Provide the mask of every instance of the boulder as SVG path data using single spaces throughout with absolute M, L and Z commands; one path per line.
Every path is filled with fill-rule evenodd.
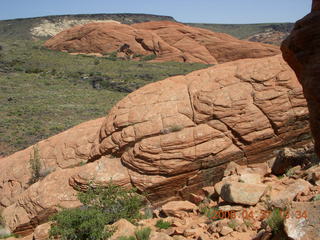
M 33 238 L 33 240 L 45 240 L 49 239 L 49 230 L 50 232 L 52 222 L 48 222 L 37 226 L 34 231 Z
M 319 232 L 320 224 L 319 214 L 320 212 L 320 201 L 313 202 L 292 202 L 288 215 L 289 216 L 284 222 L 284 227 L 285 231 L 290 239 L 297 240 L 316 240 L 320 239 L 320 230 Z
M 320 2 L 319 0 L 313 0 L 312 12 L 310 13 L 296 23 L 290 35 L 283 42 L 281 48 L 284 58 L 289 64 L 295 72 L 304 90 L 304 94 L 308 103 L 310 115 L 310 122 L 311 128 L 315 141 L 315 150 L 320 158 L 320 130 L 319 126 L 320 122 L 320 83 L 319 85 L 320 77 L 320 36 L 314 33 L 320 32 L 320 27 L 319 23 L 320 19 L 320 10 L 319 6 Z
M 307 194 L 309 192 L 310 188 L 312 185 L 308 182 L 302 179 L 296 179 L 298 180 L 294 181 L 290 184 L 283 190 L 279 192 L 274 195 L 271 195 L 271 201 L 274 206 L 279 208 L 283 208 L 287 207 L 288 204 L 295 199 L 295 198 L 299 193 L 303 193 Z
M 162 206 L 162 212 L 167 216 L 179 217 L 179 218 L 183 217 L 188 216 L 188 213 L 196 213 L 196 212 L 198 209 L 198 207 L 194 204 L 188 201 L 172 201 L 167 203 Z
M 257 204 L 262 196 L 265 192 L 267 186 L 262 184 L 253 184 L 237 182 L 234 182 L 230 183 L 225 183 L 221 189 L 221 197 L 226 201 L 230 203 L 234 203 L 248 205 L 253 205 Z
M 99 55 L 118 52 L 118 56 L 129 59 L 140 55 L 151 56 L 155 57 L 154 62 L 174 61 L 181 62 L 196 62 L 208 64 L 213 64 L 222 63 L 245 58 L 258 58 L 276 55 L 280 53 L 280 49 L 276 46 L 239 40 L 226 34 L 213 32 L 209 30 L 189 26 L 176 22 L 161 21 L 157 22 L 151 22 L 128 25 L 109 22 L 101 22 L 91 23 L 74 27 L 61 32 L 46 42 L 45 46 L 54 50 L 65 51 L 73 53 L 82 53 Z

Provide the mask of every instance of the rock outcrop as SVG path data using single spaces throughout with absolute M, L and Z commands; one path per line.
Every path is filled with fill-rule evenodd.
M 319 35 L 320 27 L 319 23 L 320 19 L 320 0 L 313 0 L 312 12 L 299 21 L 297 21 L 293 30 L 289 36 L 283 43 L 281 47 L 284 58 L 295 71 L 299 80 L 303 86 L 304 94 L 308 103 L 310 114 L 310 122 L 311 128 L 315 141 L 315 148 L 319 157 L 320 155 L 320 130 L 319 126 L 320 122 L 320 94 L 319 96 L 320 88 L 320 37 Z
M 39 150 L 43 171 L 47 171 L 47 173 L 61 169 L 74 167 L 82 163 L 86 163 L 89 158 L 91 146 L 102 123 L 103 118 L 90 121 L 81 124 L 77 126 L 43 141 L 39 142 L 36 147 Z M 13 154 L 5 158 L 1 159 L 0 164 L 1 173 L 0 178 L 0 210 L 12 204 L 17 200 L 21 193 L 29 187 L 29 183 L 32 176 L 29 162 L 30 156 L 34 154 L 33 146 Z
M 75 199 L 76 189 L 85 189 L 88 184 L 106 184 L 112 179 L 113 183 L 124 186 L 134 186 L 144 193 L 148 193 L 149 200 L 156 204 L 173 200 L 188 199 L 191 193 L 195 194 L 205 186 L 210 186 L 219 181 L 228 162 L 233 161 L 243 164 L 251 164 L 263 162 L 273 158 L 278 148 L 302 144 L 310 141 L 308 122 L 308 113 L 301 87 L 297 81 L 294 73 L 278 55 L 259 59 L 245 59 L 219 65 L 203 70 L 196 71 L 185 76 L 178 76 L 150 84 L 130 94 L 115 105 L 104 120 L 99 119 L 82 124 L 38 144 L 42 161 L 45 166 L 54 166 L 56 170 L 37 183 L 29 186 L 28 181 L 31 175 L 28 163 L 32 147 L 1 160 L 1 169 L 5 174 L 1 174 L 0 189 L 0 202 L 4 208 L 3 213 L 6 225 L 13 231 L 24 234 L 30 233 L 35 226 L 45 221 L 49 215 L 58 210 L 59 206 L 75 207 L 80 203 Z M 247 173 L 255 173 L 268 171 L 254 166 Z
M 46 42 L 45 46 L 51 49 L 75 53 L 98 54 L 103 54 L 115 52 L 122 53 L 132 57 L 140 55 L 155 55 L 154 62 L 172 61 L 183 62 L 198 62 L 208 64 L 213 64 L 222 63 L 239 59 L 250 58 L 258 58 L 276 55 L 280 53 L 279 47 L 266 44 L 243 41 L 222 33 L 215 33 L 211 31 L 199 28 L 191 27 L 180 23 L 165 21 L 158 22 L 149 22 L 130 25 L 111 23 L 93 23 L 77 26 L 61 32 Z
M 203 185 L 207 185 L 217 180 L 224 168 L 224 164 L 232 160 L 244 163 L 262 162 L 272 158 L 276 149 L 299 142 L 308 141 L 308 115 L 304 98 L 299 84 L 296 80 L 294 74 L 283 61 L 280 55 L 261 59 L 255 59 L 241 60 L 194 72 L 185 76 L 172 77 L 146 86 L 129 95 L 118 103 L 110 112 L 100 130 L 99 138 L 92 147 L 91 158 L 98 158 L 103 155 L 110 154 L 121 157 L 122 163 L 128 168 L 132 183 L 141 190 L 149 192 L 151 200 L 156 201 L 174 196 L 184 196 Z

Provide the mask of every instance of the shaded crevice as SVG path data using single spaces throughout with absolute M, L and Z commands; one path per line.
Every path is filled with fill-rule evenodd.
M 273 130 L 274 134 L 278 137 L 279 137 L 279 132 L 278 128 L 276 124 L 260 106 L 254 102 L 254 99 L 253 102 L 254 106 L 256 106 L 264 116 L 268 119 L 269 123 Z

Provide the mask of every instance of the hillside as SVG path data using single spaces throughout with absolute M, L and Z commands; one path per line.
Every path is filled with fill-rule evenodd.
M 152 21 L 176 21 L 173 17 L 147 14 L 130 14 L 126 13 L 120 14 L 89 14 L 67 15 L 48 16 L 32 18 L 5 20 L 0 21 L 0 34 L 1 38 L 29 39 L 33 39 L 35 38 L 44 40 L 49 38 L 61 31 L 79 24 L 83 24 L 95 21 L 115 21 L 126 24 L 131 24 Z M 256 36 L 258 35 L 272 32 L 277 35 L 281 35 L 279 39 L 282 41 L 289 33 L 293 26 L 293 23 L 273 23 L 251 24 L 216 24 L 194 23 L 187 23 L 188 25 L 207 29 L 217 32 L 226 33 L 240 39 L 246 39 L 254 41 L 259 41 L 279 45 L 279 40 L 268 39 L 268 36 Z
M 67 15 L 46 16 L 42 17 L 5 20 L 0 21 L 0 34 L 1 38 L 29 39 L 38 38 L 43 39 L 47 39 L 51 37 L 61 31 L 67 28 L 80 24 L 82 24 L 94 21 L 100 21 L 111 20 L 119 22 L 126 24 L 130 24 L 143 22 L 150 21 L 159 21 L 164 20 L 171 21 L 175 21 L 173 17 L 147 14 L 136 14 L 124 13 L 122 14 L 89 14 Z

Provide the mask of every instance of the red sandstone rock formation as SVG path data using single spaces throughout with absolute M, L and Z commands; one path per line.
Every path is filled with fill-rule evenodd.
M 249 163 L 263 162 L 272 158 L 275 150 L 284 146 L 301 144 L 308 141 L 308 113 L 301 86 L 297 81 L 294 73 L 279 55 L 260 59 L 246 59 L 218 65 L 207 69 L 196 71 L 185 76 L 177 76 L 150 84 L 132 93 L 116 104 L 104 120 L 100 119 L 84 123 L 38 144 L 44 166 L 53 166 L 57 170 L 31 186 L 27 185 L 31 175 L 28 164 L 31 148 L 21 151 L 1 160 L 1 164 L 0 199 L 6 224 L 13 231 L 24 234 L 30 233 L 35 226 L 45 221 L 49 215 L 61 206 L 77 207 L 79 203 L 75 198 L 76 188 L 85 189 L 90 182 L 101 185 L 108 183 L 111 178 L 114 183 L 124 186 L 135 186 L 140 190 L 149 194 L 150 200 L 155 203 L 171 200 L 177 200 L 188 197 L 190 193 L 195 193 L 203 187 L 219 181 L 228 162 Z M 82 166 L 76 166 L 83 161 L 93 162 Z
M 198 62 L 208 64 L 213 64 L 222 63 L 239 59 L 250 58 L 258 58 L 275 55 L 281 53 L 278 47 L 266 44 L 243 41 L 222 33 L 215 33 L 211 31 L 199 28 L 192 27 L 179 23 L 164 21 L 158 22 L 151 22 L 129 25 L 113 23 L 92 23 L 71 28 L 60 33 L 46 42 L 45 46 L 54 50 L 81 53 L 101 54 L 115 52 L 124 52 L 130 55 L 151 55 L 155 54 L 157 57 L 154 61 L 161 62 L 166 61 L 189 62 Z
M 40 152 L 42 165 L 44 171 L 54 171 L 66 168 L 74 167 L 82 162 L 86 162 L 90 153 L 91 145 L 96 137 L 96 133 L 101 125 L 103 118 L 98 119 L 86 122 L 59 134 L 38 143 L 37 146 Z M 0 164 L 1 173 L 0 176 L 0 210 L 14 203 L 19 197 L 21 193 L 29 187 L 28 183 L 31 178 L 31 174 L 29 162 L 30 158 L 30 154 L 33 154 L 33 147 L 30 147 L 22 151 L 17 152 L 5 158 L 1 159 Z
M 305 97 L 308 103 L 310 114 L 310 119 L 311 129 L 315 139 L 315 148 L 319 157 L 320 155 L 320 95 L 320 38 L 319 34 L 320 30 L 320 0 L 313 0 L 312 12 L 296 23 L 292 32 L 289 36 L 283 43 L 281 47 L 284 58 L 294 70 L 297 75 L 299 80 L 303 87 Z

